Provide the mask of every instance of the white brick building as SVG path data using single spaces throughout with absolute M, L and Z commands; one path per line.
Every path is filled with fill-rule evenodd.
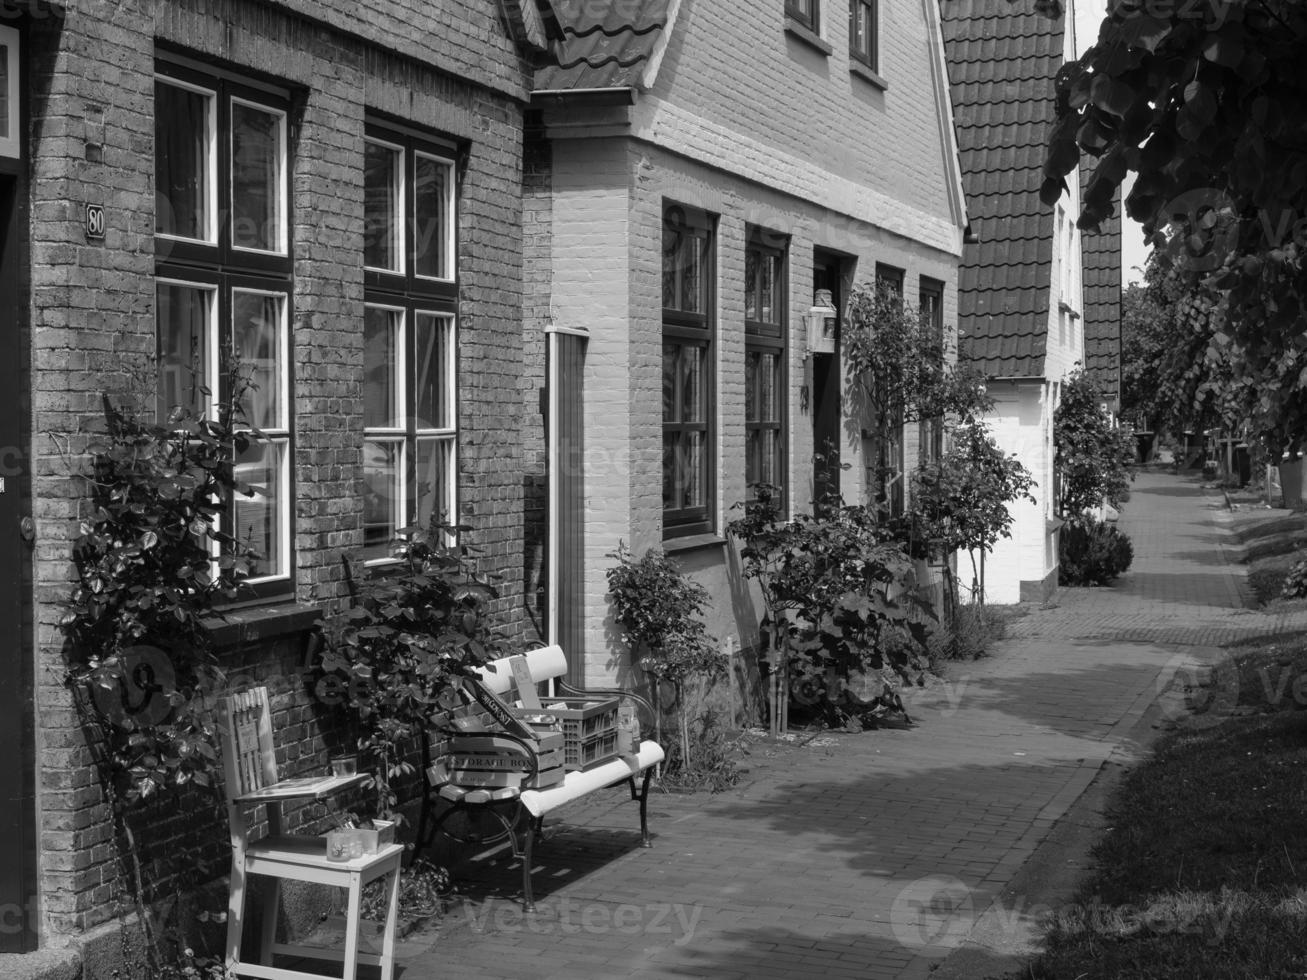
M 727 0 L 649 0 L 625 5 L 557 5 L 565 39 L 554 47 L 558 66 L 537 71 L 532 107 L 539 110 L 534 151 L 528 150 L 526 349 L 541 367 L 526 395 L 527 411 L 549 410 L 539 432 L 535 522 L 529 493 L 527 542 L 540 542 L 535 572 L 538 629 L 571 650 L 581 678 L 592 683 L 622 674 L 626 657 L 612 623 L 604 573 L 622 540 L 637 554 L 664 547 L 715 597 L 709 631 L 754 645 L 760 611 L 724 531 L 752 481 L 781 484 L 789 513 L 809 510 L 815 494 L 837 477 L 846 501 L 863 501 L 863 440 L 841 397 L 845 381 L 839 354 L 808 354 L 804 316 L 824 288 L 839 309 L 855 283 L 897 280 L 910 303 L 934 303 L 949 330 L 957 317 L 958 264 L 966 222 L 952 128 L 937 6 L 932 2 L 883 3 L 773 0 L 747 8 Z M 814 448 L 829 441 L 847 469 L 814 466 Z M 905 463 L 915 462 L 916 426 L 909 427 Z
M 987 376 L 995 408 L 988 420 L 999 447 L 1019 458 L 1035 479 L 1034 501 L 1011 504 L 1014 521 L 1010 538 L 999 542 L 985 563 L 985 600 L 996 603 L 1046 599 L 1056 588 L 1058 556 L 1053 419 L 1063 379 L 1085 358 L 1080 233 L 1074 224 L 1079 211 L 1079 179 L 1074 173 L 1067 178 L 1068 191 L 1052 207 L 1042 203 L 1039 194 L 1048 129 L 1054 117 L 1053 78 L 1065 59 L 1074 59 L 1073 35 L 1061 22 L 1015 8 L 1003 0 L 983 0 L 977 5 L 945 5 L 944 28 L 954 111 L 973 239 L 964 252 L 960 288 L 961 355 Z M 971 569 L 965 558 L 959 567 L 965 583 Z

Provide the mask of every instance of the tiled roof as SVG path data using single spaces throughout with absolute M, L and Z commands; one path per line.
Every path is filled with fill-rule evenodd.
M 1043 377 L 1046 348 L 1054 227 L 1053 210 L 1039 200 L 1047 132 L 1054 118 L 1053 79 L 1063 60 L 1062 22 L 1048 19 L 1008 0 L 975 0 L 969 3 L 942 3 L 941 8 L 956 132 L 971 231 L 980 244 L 965 246 L 960 276 L 959 317 L 962 356 L 990 377 Z
M 1113 217 L 1104 222 L 1098 232 L 1081 231 L 1085 355 L 1085 371 L 1101 394 L 1108 400 L 1120 404 L 1120 333 L 1122 275 L 1121 264 L 1122 206 L 1119 188 L 1114 198 Z M 1081 167 L 1082 185 L 1086 183 L 1092 171 L 1092 161 Z
M 552 63 L 538 69 L 535 78 L 535 91 L 636 87 L 669 26 L 674 0 L 552 0 L 552 6 L 562 28 L 563 38 L 551 43 Z

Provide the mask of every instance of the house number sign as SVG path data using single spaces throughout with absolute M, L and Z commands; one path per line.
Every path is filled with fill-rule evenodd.
M 85 231 L 88 239 L 104 239 L 106 219 L 103 205 L 87 203 L 85 217 Z

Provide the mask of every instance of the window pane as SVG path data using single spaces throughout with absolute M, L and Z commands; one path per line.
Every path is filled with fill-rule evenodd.
M 747 249 L 746 254 L 745 279 L 745 320 L 756 320 L 758 316 L 757 280 L 759 275 L 760 253 L 754 249 Z
M 667 309 L 677 309 L 678 282 L 678 261 L 680 234 L 664 225 L 663 234 L 663 249 L 662 258 L 663 280 L 663 307 Z
M 679 376 L 678 381 L 680 394 L 679 421 L 704 422 L 703 361 L 705 352 L 703 348 L 692 346 L 681 346 L 679 354 Z
M 763 481 L 762 473 L 763 469 L 761 458 L 763 442 L 763 429 L 752 428 L 746 431 L 746 486 Z M 749 490 L 750 499 L 754 496 L 753 491 Z
M 285 352 L 285 297 L 235 290 L 232 299 L 232 333 L 233 351 L 245 376 L 249 378 L 251 386 L 242 401 L 247 423 L 261 429 L 286 429 Z
M 703 250 L 701 240 L 694 235 L 686 234 L 681 237 L 680 260 L 680 274 L 681 290 L 679 309 L 686 312 L 701 313 L 705 311 L 702 301 Z
M 394 427 L 399 425 L 404 412 L 399 400 L 398 356 L 403 316 L 402 311 L 366 306 L 364 321 L 364 427 Z
M 418 154 L 415 161 L 414 222 L 414 272 L 420 276 L 447 279 L 452 277 L 449 266 L 449 252 L 450 228 L 449 199 L 451 168 L 446 162 Z
M 232 147 L 232 244 L 238 247 L 285 253 L 284 162 L 284 117 L 279 113 L 268 111 L 232 100 Z
M 280 504 L 285 495 L 283 476 L 287 445 L 284 439 L 253 443 L 236 458 L 235 475 L 238 483 L 246 485 L 254 492 L 250 497 L 238 492 L 235 496 L 235 537 L 259 556 L 252 571 L 255 576 L 281 575 L 286 573 L 288 566 L 283 546 L 283 528 L 284 512 Z
M 11 47 L 6 44 L 0 44 L 0 139 L 7 139 L 11 137 L 10 126 L 10 115 L 11 109 L 8 98 L 9 88 Z
M 746 356 L 746 376 L 745 417 L 747 422 L 755 422 L 759 420 L 760 416 L 758 401 L 758 376 L 762 355 L 759 351 L 747 351 Z
M 759 280 L 760 308 L 758 318 L 761 322 L 772 323 L 776 322 L 775 290 L 776 286 L 776 257 L 769 254 L 762 254 L 759 258 Z
M 679 499 L 676 494 L 677 480 L 677 446 L 680 434 L 665 431 L 663 438 L 663 505 L 665 509 L 674 509 L 680 507 Z
M 210 119 L 213 97 L 156 80 L 155 86 L 155 133 L 156 233 L 207 241 L 212 240 L 209 210 L 211 195 L 210 176 L 211 172 Z
M 679 347 L 674 344 L 663 344 L 663 416 L 664 422 L 672 422 L 677 421 L 675 414 L 676 396 L 677 361 Z
M 417 500 L 417 523 L 423 527 L 429 527 L 433 522 L 443 525 L 456 524 L 454 508 L 454 440 L 450 438 L 418 439 L 415 495 Z
M 700 507 L 706 504 L 706 496 L 703 475 L 705 458 L 704 454 L 705 446 L 704 434 L 700 432 L 686 432 L 682 441 L 684 464 L 682 476 L 684 491 L 684 507 Z
M 768 428 L 761 431 L 763 444 L 761 452 L 761 457 L 763 464 L 763 472 L 762 481 L 775 486 L 781 486 L 783 482 L 781 477 L 782 471 L 780 434 L 776 428 Z
M 364 468 L 364 547 L 377 550 L 374 557 L 380 557 L 401 526 L 404 501 L 403 478 L 403 439 L 393 440 L 365 440 L 363 446 Z
M 414 388 L 416 404 L 416 424 L 418 429 L 450 429 L 454 427 L 454 376 L 453 321 L 447 317 L 419 313 L 416 318 L 416 352 L 414 372 Z
M 156 286 L 156 329 L 158 349 L 157 419 L 166 420 L 175 406 L 180 406 L 197 415 L 205 413 L 206 400 L 201 389 L 207 386 L 208 352 L 212 329 L 213 289 L 204 287 L 160 282 Z
M 761 421 L 774 422 L 779 420 L 778 401 L 778 374 L 779 360 L 775 354 L 767 353 L 761 355 L 761 362 L 759 370 L 759 404 Z
M 366 266 L 393 271 L 402 271 L 401 258 L 401 242 L 402 224 L 399 217 L 401 196 L 401 155 L 399 150 L 372 142 L 365 142 L 364 167 L 365 198 L 364 203 L 364 257 Z

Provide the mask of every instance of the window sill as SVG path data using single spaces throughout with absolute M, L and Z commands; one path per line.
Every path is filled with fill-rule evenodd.
M 230 649 L 249 643 L 265 641 L 287 635 L 306 632 L 314 628 L 324 618 L 324 608 L 319 605 L 300 604 L 293 602 L 282 602 L 277 604 L 261 605 L 233 609 L 224 613 L 221 618 L 215 616 L 205 621 L 214 647 L 221 649 Z
M 826 56 L 830 56 L 833 52 L 833 47 L 808 27 L 791 17 L 787 16 L 785 22 L 785 33 L 801 41 Z
M 889 88 L 887 80 L 871 68 L 855 58 L 851 58 L 849 71 L 851 75 L 857 76 L 881 91 L 885 91 Z
M 726 545 L 726 539 L 714 533 L 700 534 L 668 539 L 663 541 L 663 549 L 667 554 L 682 552 L 711 547 L 720 547 Z

